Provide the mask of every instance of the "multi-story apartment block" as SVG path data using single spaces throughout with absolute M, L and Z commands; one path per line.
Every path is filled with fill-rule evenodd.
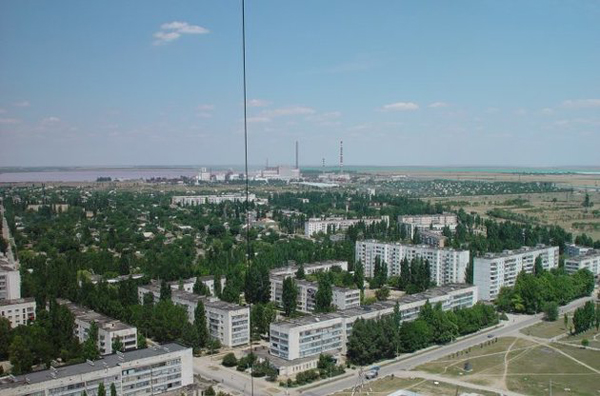
M 67 300 L 57 299 L 57 303 L 68 308 L 74 316 L 75 321 L 74 332 L 74 336 L 82 343 L 87 339 L 92 322 L 95 322 L 98 328 L 98 336 L 97 345 L 101 355 L 105 355 L 114 353 L 113 344 L 118 338 L 122 344 L 124 351 L 133 350 L 137 348 L 137 328 L 126 324 L 122 322 L 91 310 L 86 309 L 75 304 Z
M 321 218 L 310 218 L 305 224 L 305 236 L 309 237 L 319 232 L 328 233 L 328 232 L 333 233 L 339 231 L 344 231 L 350 227 L 359 223 L 362 222 L 366 225 L 381 222 L 385 222 L 389 224 L 389 216 L 383 216 L 375 218 L 347 219 L 339 217 Z
M 348 261 L 331 260 L 326 261 L 304 264 L 302 265 L 304 269 L 305 274 L 308 275 L 313 274 L 319 272 L 323 272 L 331 270 L 335 267 L 339 267 L 343 271 L 348 271 Z M 299 267 L 298 265 L 292 265 L 290 266 L 282 267 L 273 269 L 270 271 L 270 275 L 273 276 L 281 275 L 288 276 L 288 275 L 293 276 L 297 271 Z
M 589 251 L 594 249 L 590 247 L 581 246 L 573 244 L 567 244 L 565 245 L 565 249 L 564 251 L 566 256 L 570 257 L 579 256 L 586 254 Z
M 588 250 L 584 254 L 568 258 L 565 261 L 565 269 L 567 273 L 573 273 L 581 269 L 588 269 L 596 277 L 600 276 L 600 250 Z
M 8 300 L 19 299 L 21 295 L 20 287 L 21 281 L 19 270 L 10 265 L 3 263 L 0 267 L 0 300 Z
M 297 301 L 297 309 L 302 312 L 314 312 L 316 300 L 315 296 L 318 290 L 318 283 L 296 279 L 295 282 L 298 290 Z M 360 306 L 360 290 L 356 289 L 342 288 L 333 286 L 332 289 L 332 304 L 338 309 L 343 309 Z M 281 306 L 282 303 L 283 283 L 286 278 L 294 275 L 278 275 L 270 277 L 271 293 L 271 301 L 277 302 Z
M 174 290 L 182 290 L 188 293 L 193 293 L 193 289 L 197 279 L 196 277 L 192 277 L 181 281 L 175 281 L 169 283 L 173 291 Z M 204 276 L 200 277 L 200 281 L 209 289 L 211 296 L 215 296 L 214 280 L 214 276 Z M 221 291 L 225 286 L 226 280 L 223 276 L 220 281 L 221 285 Z
M 172 204 L 177 205 L 187 206 L 189 205 L 194 206 L 208 204 L 219 204 L 225 202 L 243 202 L 247 199 L 245 194 L 225 194 L 223 195 L 209 195 L 187 196 L 173 196 L 171 200 Z M 250 202 L 254 202 L 256 199 L 256 194 L 249 194 L 248 199 Z
M 424 229 L 420 231 L 421 242 L 427 245 L 439 248 L 445 247 L 447 238 L 441 234 L 441 232 L 432 231 L 428 229 Z
M 387 301 L 379 303 L 328 313 L 271 323 L 270 328 L 270 354 L 279 358 L 290 361 L 312 357 L 316 360 L 321 353 L 337 354 L 344 351 L 354 323 L 357 319 L 374 319 L 393 313 L 396 301 Z M 478 294 L 477 287 L 463 284 L 452 284 L 431 289 L 425 292 L 412 295 L 405 295 L 398 300 L 402 321 L 408 321 L 416 319 L 422 306 L 428 301 L 433 305 L 440 303 L 443 310 L 450 310 L 472 307 L 478 300 Z M 307 360 L 302 360 L 306 364 L 311 365 Z
M 479 287 L 479 298 L 485 300 L 494 300 L 497 296 L 501 287 L 505 286 L 510 287 L 514 286 L 518 274 L 522 271 L 529 273 L 533 273 L 536 258 L 541 256 L 543 268 L 547 270 L 558 267 L 559 253 L 559 247 L 548 247 L 543 245 L 539 245 L 535 247 L 526 247 L 516 250 L 506 250 L 501 253 L 489 253 L 482 257 L 478 257 L 474 259 L 474 284 Z
M 90 396 L 97 396 L 99 384 L 103 382 L 107 395 L 114 383 L 118 396 L 157 395 L 176 390 L 193 384 L 193 372 L 192 349 L 176 344 L 167 344 L 143 349 L 109 355 L 95 361 L 38 371 L 23 375 L 0 378 L 0 393 L 4 396 L 79 396 L 85 393 Z
M 203 302 L 205 309 L 208 329 L 211 336 L 217 339 L 225 346 L 232 347 L 249 344 L 250 338 L 250 311 L 248 307 L 221 301 L 215 298 L 209 298 L 186 292 L 182 290 L 172 289 L 171 299 L 173 303 L 185 308 L 188 315 L 189 322 L 193 324 L 195 317 L 195 310 L 199 301 Z M 154 301 L 158 301 L 160 297 L 160 286 L 156 283 L 151 284 L 138 287 L 138 297 L 140 302 L 143 302 L 143 298 L 145 294 L 150 293 L 154 296 Z
M 22 325 L 26 325 L 30 321 L 35 320 L 36 314 L 35 312 L 36 308 L 36 301 L 32 298 L 18 298 L 20 299 L 4 300 L 0 300 L 0 316 L 9 320 L 12 328 Z
M 470 257 L 470 252 L 466 250 L 457 250 L 449 248 L 437 248 L 426 245 L 413 245 L 398 243 L 391 243 L 379 242 L 374 240 L 356 241 L 355 257 L 357 261 L 360 260 L 364 267 L 365 276 L 369 277 L 373 277 L 376 257 L 378 257 L 387 264 L 388 276 L 400 275 L 401 269 L 401 261 L 406 257 L 410 262 L 413 258 L 420 257 L 429 261 L 431 280 L 438 286 L 454 283 L 462 283 L 465 281 L 466 271 Z
M 414 235 L 415 230 L 428 230 L 440 232 L 446 227 L 453 231 L 458 224 L 457 217 L 454 213 L 443 213 L 442 214 L 420 215 L 404 215 L 398 216 L 398 223 L 405 226 L 408 234 L 411 239 Z

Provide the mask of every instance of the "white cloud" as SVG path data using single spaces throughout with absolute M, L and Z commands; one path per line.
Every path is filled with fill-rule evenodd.
M 599 108 L 600 106 L 600 99 L 580 99 L 576 100 L 567 100 L 562 103 L 562 107 L 569 108 Z
M 26 101 L 22 101 L 14 103 L 14 106 L 17 107 L 28 107 L 30 106 L 30 102 L 25 100 Z
M 160 30 L 152 35 L 156 40 L 152 43 L 155 45 L 161 45 L 166 44 L 175 40 L 179 38 L 185 34 L 206 34 L 210 32 L 209 30 L 203 27 L 196 25 L 191 25 L 187 22 L 173 21 L 174 22 L 165 23 L 161 25 Z
M 20 120 L 13 118 L 0 118 L 0 124 L 7 125 L 12 125 L 20 123 Z
M 449 105 L 448 103 L 444 102 L 433 102 L 427 107 L 434 108 L 439 108 L 448 107 Z
M 250 107 L 265 107 L 270 105 L 270 102 L 260 99 L 250 99 L 247 104 L 249 108 Z
M 57 117 L 53 116 L 52 116 L 44 118 L 41 122 L 41 124 L 46 126 L 55 125 L 61 122 L 61 119 Z
M 388 104 L 383 106 L 382 111 L 414 111 L 419 109 L 419 107 L 416 103 L 410 102 L 398 102 L 396 103 Z
M 271 118 L 272 117 L 286 116 L 301 115 L 307 115 L 314 114 L 316 111 L 312 108 L 300 106 L 289 106 L 267 111 L 265 111 L 260 115 Z

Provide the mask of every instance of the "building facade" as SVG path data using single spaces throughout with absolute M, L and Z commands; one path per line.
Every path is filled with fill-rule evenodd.
M 467 250 L 457 250 L 449 248 L 437 248 L 426 245 L 413 245 L 398 243 L 388 243 L 372 240 L 356 242 L 355 257 L 356 261 L 360 260 L 364 267 L 365 276 L 370 277 L 374 276 L 375 259 L 378 257 L 387 264 L 388 276 L 400 275 L 401 271 L 401 263 L 404 258 L 411 260 L 414 258 L 420 257 L 429 261 L 431 279 L 436 285 L 440 286 L 452 283 L 461 283 L 465 282 L 466 270 L 470 257 L 470 252 Z
M 175 205 L 190 206 L 194 206 L 208 204 L 219 204 L 225 202 L 245 202 L 246 198 L 246 194 L 224 194 L 222 195 L 209 195 L 187 196 L 173 196 L 171 199 L 171 203 Z M 256 194 L 249 194 L 248 199 L 251 203 L 256 200 Z
M 366 225 L 381 222 L 385 222 L 389 224 L 389 216 L 382 216 L 375 218 L 347 219 L 339 217 L 323 218 L 310 218 L 305 224 L 305 236 L 309 237 L 320 232 L 327 233 L 334 233 L 338 231 L 344 231 L 350 227 L 359 223 L 362 222 Z
M 525 247 L 513 251 L 507 250 L 501 253 L 489 253 L 482 257 L 477 257 L 474 259 L 473 274 L 474 284 L 479 287 L 480 299 L 487 300 L 494 300 L 497 296 L 501 287 L 505 286 L 510 287 L 514 286 L 518 274 L 522 271 L 529 273 L 533 273 L 536 258 L 541 256 L 543 268 L 547 270 L 558 267 L 559 255 L 559 247 L 548 247 L 543 245 L 539 245 L 535 247 Z
M 318 262 L 303 264 L 302 266 L 304 270 L 305 274 L 310 275 L 319 272 L 324 272 L 332 270 L 335 267 L 339 267 L 343 271 L 348 271 L 348 261 L 330 260 L 327 261 Z M 270 276 L 285 275 L 294 276 L 299 268 L 299 265 L 289 265 L 289 266 L 272 269 L 270 272 Z
M 0 300 L 0 317 L 8 319 L 12 329 L 20 325 L 27 325 L 28 322 L 36 319 L 36 301 L 32 298 L 19 298 L 21 299 L 4 300 Z
M 404 215 L 398 216 L 398 223 L 405 226 L 409 237 L 413 238 L 415 230 L 428 230 L 441 233 L 444 228 L 448 227 L 451 231 L 455 230 L 458 223 L 457 216 L 452 213 L 444 213 L 440 214 L 416 215 Z
M 17 269 L 10 265 L 6 264 L 2 264 L 0 267 L 0 300 L 10 300 L 19 299 L 21 296 L 20 288 L 21 282 L 20 273 Z
M 396 301 L 386 301 L 366 306 L 362 306 L 314 316 L 309 316 L 271 323 L 270 328 L 270 344 L 269 353 L 278 358 L 290 361 L 318 356 L 322 353 L 336 354 L 344 351 L 354 323 L 357 319 L 375 319 L 393 313 Z M 408 321 L 416 319 L 422 306 L 428 301 L 433 305 L 440 303 L 444 311 L 471 307 L 478 302 L 478 292 L 477 287 L 463 284 L 452 284 L 431 289 L 425 292 L 401 297 L 398 301 L 402 321 Z
M 586 269 L 590 271 L 596 277 L 600 276 L 600 250 L 587 250 L 585 254 L 580 255 L 568 258 L 565 261 L 565 269 L 567 273 L 571 274 L 581 269 Z
M 70 310 L 74 317 L 75 326 L 74 327 L 74 335 L 81 344 L 88 339 L 90 327 L 94 321 L 98 328 L 98 338 L 97 343 L 98 349 L 101 355 L 106 355 L 114 353 L 113 344 L 119 339 L 125 351 L 133 350 L 137 349 L 137 328 L 126 324 L 120 321 L 77 305 L 67 300 L 61 299 L 57 299 L 57 303 L 66 307 Z
M 193 372 L 192 349 L 176 344 L 167 344 L 162 346 L 156 346 L 144 349 L 110 355 L 96 361 L 38 371 L 23 375 L 0 378 L 0 393 L 4 396 L 80 396 L 84 392 L 89 396 L 97 396 L 99 386 L 102 382 L 108 395 L 112 386 L 114 384 L 118 396 L 151 395 L 156 395 L 172 391 L 193 384 Z

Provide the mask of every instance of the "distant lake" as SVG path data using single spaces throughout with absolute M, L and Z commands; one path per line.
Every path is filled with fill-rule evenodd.
M 109 177 L 113 180 L 117 179 L 122 180 L 135 180 L 155 178 L 176 178 L 181 176 L 192 177 L 198 174 L 198 170 L 194 168 L 160 168 L 154 169 L 150 168 L 146 169 L 133 168 L 129 169 L 99 169 L 79 169 L 54 171 L 50 170 L 46 171 L 28 171 L 8 172 L 0 173 L 0 183 L 29 182 L 94 182 L 100 177 Z

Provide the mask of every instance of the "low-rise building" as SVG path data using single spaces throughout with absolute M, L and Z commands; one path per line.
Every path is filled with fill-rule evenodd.
M 194 384 L 193 371 L 192 349 L 176 344 L 166 344 L 166 345 L 108 355 L 96 361 L 54 368 L 17 376 L 9 376 L 0 378 L 0 393 L 4 396 L 78 396 L 84 393 L 91 395 L 97 395 L 99 386 L 102 382 L 108 395 L 112 385 L 114 385 L 118 395 L 127 396 L 142 395 L 157 395 Z
M 318 262 L 303 264 L 302 266 L 306 275 L 313 274 L 319 272 L 324 272 L 332 270 L 335 267 L 339 267 L 343 271 L 348 271 L 348 261 L 332 260 Z M 280 275 L 295 275 L 298 269 L 299 269 L 299 265 L 287 265 L 289 266 L 272 269 L 269 274 L 273 276 Z
M 318 290 L 318 283 L 297 279 L 295 281 L 298 292 L 297 297 L 297 311 L 309 313 L 314 311 L 316 302 L 316 294 Z M 360 305 L 360 289 L 355 289 L 343 288 L 332 286 L 332 304 L 338 309 L 345 309 L 355 307 Z M 284 279 L 294 275 L 279 275 L 270 277 L 271 293 L 271 300 L 282 306 L 283 285 Z
M 340 217 L 318 218 L 310 218 L 305 224 L 305 236 L 309 237 L 320 232 L 327 233 L 334 233 L 338 231 L 345 231 L 351 226 L 355 225 L 361 222 L 368 226 L 374 223 L 382 222 L 389 223 L 389 216 L 382 216 L 380 217 L 368 217 L 357 219 L 348 219 Z
M 431 279 L 438 286 L 454 283 L 465 283 L 466 271 L 470 258 L 470 252 L 467 250 L 457 250 L 450 248 L 438 248 L 426 245 L 418 245 L 406 244 L 395 242 L 381 242 L 373 240 L 356 241 L 355 257 L 356 261 L 360 260 L 364 267 L 365 276 L 370 277 L 374 276 L 375 259 L 378 257 L 387 264 L 388 276 L 401 275 L 401 263 L 404 258 L 411 260 L 418 257 L 428 260 L 430 269 Z
M 596 277 L 600 276 L 600 250 L 587 250 L 586 253 L 576 256 L 565 259 L 565 268 L 566 272 L 571 274 L 581 269 L 586 269 L 590 271 Z
M 12 329 L 20 325 L 26 325 L 30 321 L 35 320 L 36 314 L 36 301 L 32 298 L 18 298 L 20 299 L 6 300 L 0 300 L 0 317 L 6 318 L 10 323 Z
M 506 250 L 501 253 L 488 253 L 482 257 L 477 257 L 474 259 L 473 274 L 474 284 L 479 287 L 479 298 L 483 300 L 494 300 L 497 296 L 501 288 L 505 286 L 510 287 L 514 286 L 518 275 L 522 271 L 533 274 L 536 257 L 541 257 L 543 267 L 547 270 L 558 267 L 559 255 L 559 247 L 548 247 L 543 245 L 539 245 L 535 247 L 526 247 L 516 250 Z
M 192 277 L 184 280 L 171 282 L 169 283 L 173 291 L 174 290 L 182 290 L 188 293 L 193 293 L 193 289 L 197 279 L 196 277 Z M 204 276 L 200 277 L 200 281 L 209 289 L 211 296 L 215 296 L 214 280 L 214 276 Z M 220 279 L 221 287 L 221 291 L 225 286 L 226 280 L 224 276 Z
M 90 328 L 93 322 L 98 326 L 98 338 L 97 343 L 98 349 L 101 355 L 105 355 L 114 353 L 113 346 L 114 342 L 119 339 L 125 351 L 133 350 L 137 348 L 137 328 L 107 316 L 85 308 L 63 299 L 57 299 L 57 303 L 68 308 L 73 315 L 75 324 L 73 332 L 78 341 L 83 344 L 88 337 Z
M 421 242 L 427 245 L 439 248 L 445 248 L 447 238 L 440 232 L 432 231 L 428 229 L 425 229 L 420 231 Z
M 194 206 L 208 204 L 219 204 L 225 202 L 245 202 L 246 198 L 246 194 L 224 194 L 222 195 L 208 195 L 186 196 L 173 196 L 171 200 L 172 204 L 176 205 L 187 206 Z M 256 194 L 248 194 L 248 199 L 251 203 L 256 200 Z
M 188 319 L 190 323 L 194 323 L 195 317 L 195 310 L 199 301 L 203 302 L 205 309 L 208 329 L 211 336 L 219 340 L 223 346 L 232 347 L 249 344 L 250 338 L 250 312 L 249 307 L 221 301 L 215 298 L 209 298 L 186 292 L 182 290 L 172 290 L 171 299 L 173 303 L 185 308 L 188 315 Z M 138 297 L 140 302 L 143 302 L 143 298 L 145 294 L 150 293 L 154 296 L 154 301 L 158 301 L 160 297 L 160 286 L 156 282 L 151 284 L 138 287 Z
M 425 230 L 435 231 L 441 233 L 444 228 L 446 227 L 453 231 L 455 230 L 458 224 L 457 215 L 452 213 L 443 213 L 441 214 L 413 215 L 404 215 L 398 216 L 398 223 L 406 228 L 407 234 L 411 239 L 414 235 L 415 230 L 421 232 Z
M 357 319 L 375 319 L 393 313 L 397 301 L 388 301 L 342 310 L 336 312 L 298 318 L 271 323 L 270 328 L 270 354 L 284 360 L 306 359 L 304 364 L 308 365 L 312 364 L 311 357 L 317 359 L 321 353 L 337 354 L 344 351 L 354 323 Z M 478 291 L 476 286 L 461 284 L 452 284 L 431 289 L 425 292 L 401 297 L 398 301 L 399 310 L 403 321 L 409 321 L 417 318 L 422 306 L 428 301 L 433 305 L 440 303 L 444 311 L 471 307 L 478 302 Z
M 573 244 L 565 244 L 565 249 L 564 251 L 566 256 L 570 257 L 579 256 L 586 254 L 589 251 L 594 249 L 590 247 L 581 246 Z

